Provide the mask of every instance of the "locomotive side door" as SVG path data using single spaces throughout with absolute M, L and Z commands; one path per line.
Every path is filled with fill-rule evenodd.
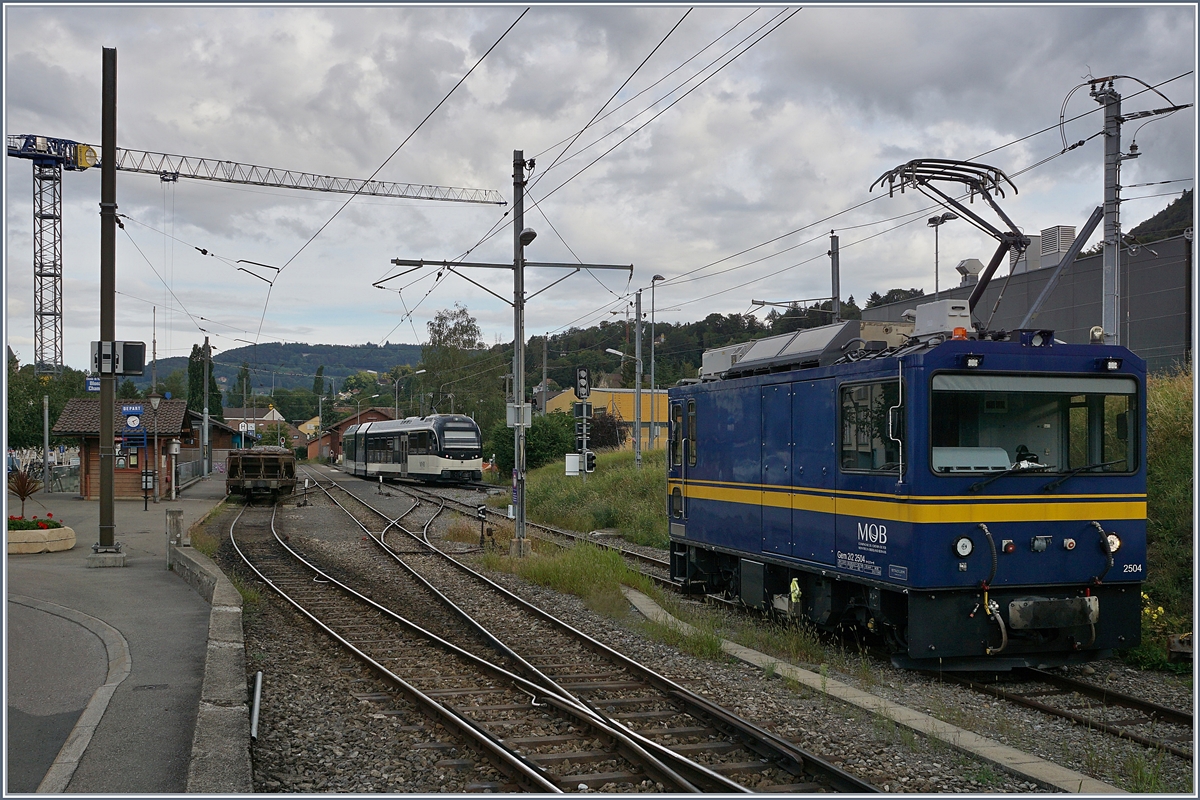
M 793 442 L 792 387 L 786 384 L 761 387 L 761 458 L 760 463 L 762 552 L 786 555 L 792 554 L 792 448 Z
M 793 383 L 791 416 L 795 443 L 793 476 L 794 496 L 792 556 L 830 565 L 835 563 L 835 513 L 834 480 L 836 453 L 836 399 L 834 379 L 824 379 Z
M 673 522 L 683 523 L 687 517 L 686 497 L 687 489 L 686 459 L 685 454 L 688 434 L 685 428 L 684 417 L 684 401 L 672 401 L 669 405 L 668 499 L 668 517 Z
M 399 473 L 401 477 L 408 477 L 408 463 L 409 437 L 406 432 L 399 437 L 399 453 L 398 457 L 399 463 Z

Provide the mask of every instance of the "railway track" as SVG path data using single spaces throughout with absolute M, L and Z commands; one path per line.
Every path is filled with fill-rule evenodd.
M 1025 668 L 984 678 L 954 673 L 927 673 L 938 679 L 956 683 L 989 695 L 1150 747 L 1163 750 L 1190 761 L 1194 752 L 1191 746 L 1194 731 L 1192 714 L 1169 708 L 1098 685 L 1037 669 Z
M 538 609 L 430 545 L 424 531 L 444 506 L 441 499 L 378 509 L 344 486 L 320 481 L 349 497 L 355 510 L 342 506 L 379 547 L 380 556 L 394 559 L 402 569 L 420 578 L 424 591 L 416 591 L 414 581 L 405 581 L 394 599 L 405 607 L 421 606 L 423 624 L 448 632 L 486 623 L 466 639 L 455 639 L 464 648 L 485 646 L 505 653 L 515 670 L 540 686 L 563 693 L 630 735 L 699 787 L 715 792 L 758 791 L 791 792 L 837 791 L 873 792 L 877 789 L 642 666 Z M 454 617 L 434 623 L 433 617 Z
M 619 552 L 625 558 L 637 564 L 639 570 L 661 585 L 674 589 L 679 587 L 669 580 L 669 559 L 595 538 L 588 535 L 544 524 L 527 521 L 526 525 L 539 539 L 561 546 L 570 546 L 581 541 L 586 541 L 598 547 Z M 421 499 L 439 498 L 449 507 L 471 517 L 476 517 L 479 507 L 483 506 L 488 519 L 495 521 L 508 521 L 506 515 L 481 503 L 474 505 L 450 496 L 457 489 L 446 489 L 408 482 L 395 482 L 387 485 L 391 488 Z M 480 484 L 467 484 L 466 488 L 496 488 Z
M 550 793 L 606 787 L 628 791 L 649 790 L 689 793 L 701 791 L 639 745 L 627 731 L 611 725 L 569 697 L 534 683 L 435 635 L 335 579 L 297 553 L 275 529 L 275 508 L 251 510 L 246 506 L 230 526 L 230 540 L 243 561 L 263 581 L 330 636 L 382 675 L 412 702 L 509 779 L 503 783 L 485 779 L 475 782 L 476 788 Z M 487 772 L 480 763 L 463 763 L 454 766 Z

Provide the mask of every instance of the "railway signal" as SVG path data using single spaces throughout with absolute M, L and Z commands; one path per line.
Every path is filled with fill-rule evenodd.
M 594 452 L 589 450 L 584 452 L 584 460 L 585 472 L 590 473 L 595 471 L 596 456 Z
M 586 367 L 577 367 L 576 373 L 575 394 L 579 400 L 586 400 L 590 394 L 590 370 Z

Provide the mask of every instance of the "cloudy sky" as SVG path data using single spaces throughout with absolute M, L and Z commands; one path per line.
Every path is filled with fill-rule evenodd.
M 1195 6 L 923 7 L 735 7 L 535 6 L 435 7 L 117 7 L 5 6 L 5 130 L 100 144 L 102 47 L 118 49 L 118 147 L 358 178 L 497 190 L 511 203 L 513 150 L 535 160 L 525 221 L 539 233 L 525 255 L 531 261 L 634 264 L 634 272 L 580 272 L 529 301 L 526 314 L 528 336 L 624 317 L 632 291 L 663 275 L 655 294 L 658 320 L 679 321 L 751 310 L 751 299 L 782 301 L 829 295 L 828 233 L 840 234 L 842 295 L 858 299 L 895 287 L 934 289 L 934 235 L 924 221 L 937 210 L 920 194 L 868 191 L 882 173 L 915 158 L 978 160 L 1007 172 L 1018 189 L 999 202 L 1027 234 L 1058 224 L 1081 226 L 1102 197 L 1102 116 L 1087 79 L 1115 75 L 1126 113 L 1195 99 L 1196 11 Z M 117 192 L 126 228 L 118 233 L 117 336 L 150 343 L 155 306 L 159 356 L 186 355 L 206 331 L 220 352 L 254 340 L 321 343 L 420 342 L 435 311 L 463 303 L 478 320 L 488 344 L 513 339 L 511 308 L 460 277 L 427 269 L 372 287 L 396 271 L 392 258 L 512 261 L 511 218 L 498 206 L 356 197 L 337 215 L 349 196 L 120 173 Z M 66 363 L 82 369 L 98 333 L 99 169 L 63 177 L 64 347 Z M 1141 156 L 1122 166 L 1127 229 L 1194 185 L 1197 125 L 1194 109 L 1125 125 L 1123 148 L 1135 137 Z M 32 179 L 29 161 L 6 160 L 6 339 L 24 363 L 33 356 Z M 961 220 L 940 229 L 941 285 L 956 284 L 958 260 L 991 256 L 993 241 Z M 512 271 L 471 270 L 468 276 L 511 298 Z M 236 268 L 239 259 L 283 267 L 273 286 Z M 530 294 L 563 273 L 529 270 Z M 493 45 L 493 49 L 425 123 L 421 123 Z M 1060 156 L 1064 140 L 1087 143 Z

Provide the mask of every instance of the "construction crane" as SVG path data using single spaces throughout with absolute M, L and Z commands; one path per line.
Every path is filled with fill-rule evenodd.
M 7 136 L 8 156 L 32 160 L 33 178 L 34 296 L 34 374 L 60 374 L 63 367 L 62 294 L 62 171 L 82 171 L 99 165 L 98 147 L 66 139 L 24 134 Z M 179 177 L 228 183 L 395 198 L 503 205 L 507 203 L 497 191 L 333 177 L 228 161 L 117 148 L 117 171 L 159 175 L 161 181 L 177 181 Z

